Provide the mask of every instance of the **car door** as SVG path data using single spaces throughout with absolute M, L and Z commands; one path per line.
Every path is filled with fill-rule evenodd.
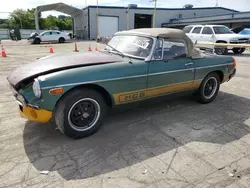
M 196 82 L 194 82 L 194 64 L 191 58 L 187 58 L 187 48 L 185 42 L 182 40 L 167 40 L 159 39 L 157 42 L 153 60 L 150 62 L 148 74 L 148 88 L 149 90 L 148 95 L 155 96 L 167 94 L 184 91 L 196 88 Z
M 51 41 L 52 36 L 52 32 L 48 31 L 48 32 L 43 33 L 41 37 L 41 41 Z
M 203 28 L 201 32 L 200 38 L 200 42 L 214 42 L 214 36 L 213 38 L 214 34 L 212 29 L 210 29 L 212 28 L 207 26 Z M 212 48 L 214 47 L 209 45 L 205 45 L 201 47 L 208 48 Z
M 195 41 L 199 42 L 200 40 L 200 34 L 202 27 L 201 26 L 198 26 L 194 27 L 189 35 L 190 39 L 194 42 L 197 42 Z
M 61 36 L 60 32 L 53 31 L 52 34 L 52 39 L 50 40 L 57 41 L 58 41 L 60 36 Z
M 209 27 L 204 27 L 202 31 L 201 32 L 201 37 L 200 35 L 201 42 L 213 42 L 214 39 L 213 38 L 214 34 L 212 29 Z

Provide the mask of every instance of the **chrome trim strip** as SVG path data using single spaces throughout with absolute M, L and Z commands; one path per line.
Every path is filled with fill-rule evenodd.
M 149 76 L 151 76 L 165 74 L 177 72 L 188 71 L 189 70 L 193 70 L 196 68 L 187 68 L 189 69 L 185 69 L 177 70 L 169 71 L 154 73 L 150 73 Z
M 82 82 L 67 84 L 52 86 L 43 87 L 40 89 L 49 89 L 55 87 L 62 87 L 74 85 L 89 84 L 99 82 L 104 82 L 116 80 L 120 80 L 133 78 L 144 77 L 149 75 L 145 74 L 143 75 L 132 76 L 126 77 L 117 78 L 109 79 L 100 80 L 92 81 Z
M 228 65 L 233 65 L 233 63 L 229 63 L 225 64 L 222 64 L 209 66 L 203 67 L 198 67 L 195 69 L 202 69 L 214 67 L 218 67 Z
M 142 75 L 132 76 L 118 78 L 108 79 L 92 81 L 82 82 L 67 84 L 53 86 L 41 87 L 42 91 L 44 89 L 49 89 L 55 87 L 62 87 L 75 85 L 88 84 L 99 82 L 105 82 L 109 81 L 120 80 L 134 78 L 149 76 L 146 74 Z M 210 66 L 194 68 L 184 69 L 180 70 L 168 71 L 156 73 L 152 73 L 148 75 L 151 76 L 165 74 L 177 72 L 187 71 L 190 70 L 201 69 L 215 67 L 229 65 L 233 65 L 233 63 L 226 63 L 228 64 L 223 64 Z

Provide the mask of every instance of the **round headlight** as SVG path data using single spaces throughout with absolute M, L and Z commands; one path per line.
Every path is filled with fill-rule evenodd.
M 33 89 L 34 95 L 38 98 L 42 97 L 41 96 L 41 91 L 39 81 L 36 79 L 35 78 L 33 85 Z

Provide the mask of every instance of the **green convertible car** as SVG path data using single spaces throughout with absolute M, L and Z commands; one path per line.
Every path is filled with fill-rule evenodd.
M 102 123 L 108 107 L 129 103 L 165 95 L 187 91 L 193 92 L 196 96 L 198 101 L 202 103 L 209 103 L 213 101 L 217 95 L 221 84 L 228 81 L 235 75 L 236 69 L 236 62 L 232 57 L 205 54 L 195 49 L 191 40 L 187 37 L 183 31 L 177 29 L 159 28 L 153 29 L 138 29 L 127 31 L 117 32 L 112 38 L 103 51 L 96 52 L 57 54 L 41 58 L 34 62 L 21 67 L 10 73 L 7 77 L 19 106 L 21 116 L 33 121 L 43 123 L 54 120 L 60 131 L 70 137 L 81 138 L 92 134 L 98 130 Z

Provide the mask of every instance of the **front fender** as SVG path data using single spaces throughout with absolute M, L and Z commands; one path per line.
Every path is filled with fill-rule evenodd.
M 117 77 L 123 72 L 114 72 L 113 69 L 117 67 L 123 68 L 123 62 L 119 63 L 109 64 L 81 67 L 70 69 L 60 71 L 37 77 L 39 81 L 41 86 L 42 96 L 40 102 L 40 107 L 48 110 L 52 110 L 58 101 L 63 95 L 71 90 L 76 87 L 82 86 L 86 86 L 90 84 L 95 85 L 100 88 L 103 88 L 110 95 L 113 103 L 112 92 L 107 89 L 105 84 L 102 84 L 101 80 L 107 80 L 115 76 Z M 57 88 L 63 88 L 64 92 L 62 94 L 52 95 L 48 92 L 51 90 Z M 114 75 L 118 73 L 119 75 Z

